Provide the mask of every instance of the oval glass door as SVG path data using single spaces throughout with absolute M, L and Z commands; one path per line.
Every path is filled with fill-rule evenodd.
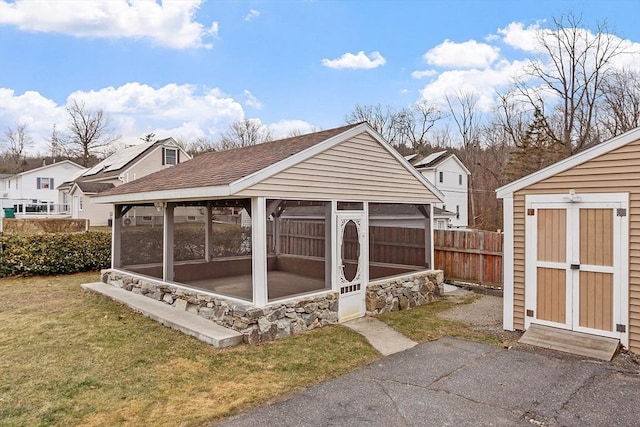
M 353 220 L 350 220 L 344 225 L 342 237 L 341 253 L 342 267 L 342 276 L 346 282 L 352 282 L 357 278 L 359 265 L 360 247 L 358 228 L 356 224 Z

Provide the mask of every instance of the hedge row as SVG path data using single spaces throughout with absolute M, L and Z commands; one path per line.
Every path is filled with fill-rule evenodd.
M 107 232 L 88 231 L 83 233 L 62 233 L 31 235 L 0 235 L 0 277 L 64 274 L 87 271 L 93 271 L 110 267 L 111 239 L 111 234 Z

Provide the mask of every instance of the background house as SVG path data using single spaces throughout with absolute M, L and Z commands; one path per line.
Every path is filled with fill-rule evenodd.
M 113 216 L 113 209 L 109 206 L 92 204 L 90 200 L 101 192 L 175 165 L 192 158 L 172 137 L 152 142 L 147 142 L 118 151 L 91 168 L 87 169 L 78 176 L 74 177 L 58 187 L 58 197 L 59 203 L 68 205 L 68 214 L 73 218 L 89 219 L 91 225 L 98 226 L 104 226 L 109 225 Z M 139 208 L 129 213 L 131 223 L 142 217 L 148 218 L 158 213 L 152 208 Z
M 27 171 L 12 175 L 4 175 L 0 179 L 0 203 L 2 208 L 13 207 L 17 215 L 28 214 L 43 214 L 60 213 L 64 211 L 64 207 L 59 205 L 59 200 L 56 188 L 58 184 L 68 180 L 79 171 L 84 170 L 81 166 L 69 160 L 64 160 L 46 165 Z
M 434 218 L 436 228 L 468 228 L 468 184 L 470 172 L 458 158 L 455 154 L 443 150 L 426 156 L 415 154 L 404 157 L 444 195 L 444 202 L 435 206 L 445 211 L 452 212 L 454 216 L 441 211 L 438 218 Z
M 625 347 L 640 354 L 640 127 L 625 133 L 498 189 L 497 194 L 504 202 L 504 328 L 510 330 L 527 330 L 540 327 L 553 328 L 554 335 L 566 331 L 616 339 Z

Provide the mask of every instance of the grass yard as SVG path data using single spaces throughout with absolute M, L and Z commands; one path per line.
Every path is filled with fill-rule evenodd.
M 98 272 L 62 276 L 0 279 L 0 426 L 83 425 L 88 426 L 136 425 L 175 426 L 200 425 L 298 391 L 318 382 L 341 375 L 370 363 L 381 356 L 359 335 L 343 326 L 330 326 L 260 346 L 241 345 L 230 349 L 219 350 L 156 323 L 104 297 L 82 291 L 79 284 L 98 280 Z M 443 299 L 410 310 L 384 314 L 377 317 L 411 339 L 421 342 L 452 336 L 500 344 L 500 338 L 490 333 L 477 331 L 461 323 L 439 318 L 437 314 L 458 304 L 471 302 L 474 297 L 461 300 Z
M 493 333 L 485 331 L 479 331 L 460 322 L 440 318 L 436 315 L 457 305 L 472 303 L 478 296 L 469 296 L 471 297 L 457 298 L 446 297 L 425 305 L 408 310 L 382 314 L 376 317 L 404 335 L 417 342 L 426 342 L 435 340 L 445 336 L 455 337 L 499 345 L 510 344 L 504 333 Z
M 0 279 L 0 424 L 4 426 L 81 425 L 89 426 L 106 425 L 198 425 L 300 390 L 314 383 L 343 374 L 381 357 L 361 336 L 342 326 L 328 327 L 260 346 L 241 345 L 230 349 L 219 350 L 151 321 L 101 296 L 83 292 L 79 284 L 98 280 L 98 272 L 62 276 Z

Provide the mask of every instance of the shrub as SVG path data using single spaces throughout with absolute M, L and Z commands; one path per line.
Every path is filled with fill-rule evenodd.
M 0 277 L 64 274 L 87 271 L 94 271 L 110 266 L 111 242 L 111 235 L 107 232 L 88 231 L 83 233 L 60 233 L 20 236 L 22 235 L 0 235 Z

